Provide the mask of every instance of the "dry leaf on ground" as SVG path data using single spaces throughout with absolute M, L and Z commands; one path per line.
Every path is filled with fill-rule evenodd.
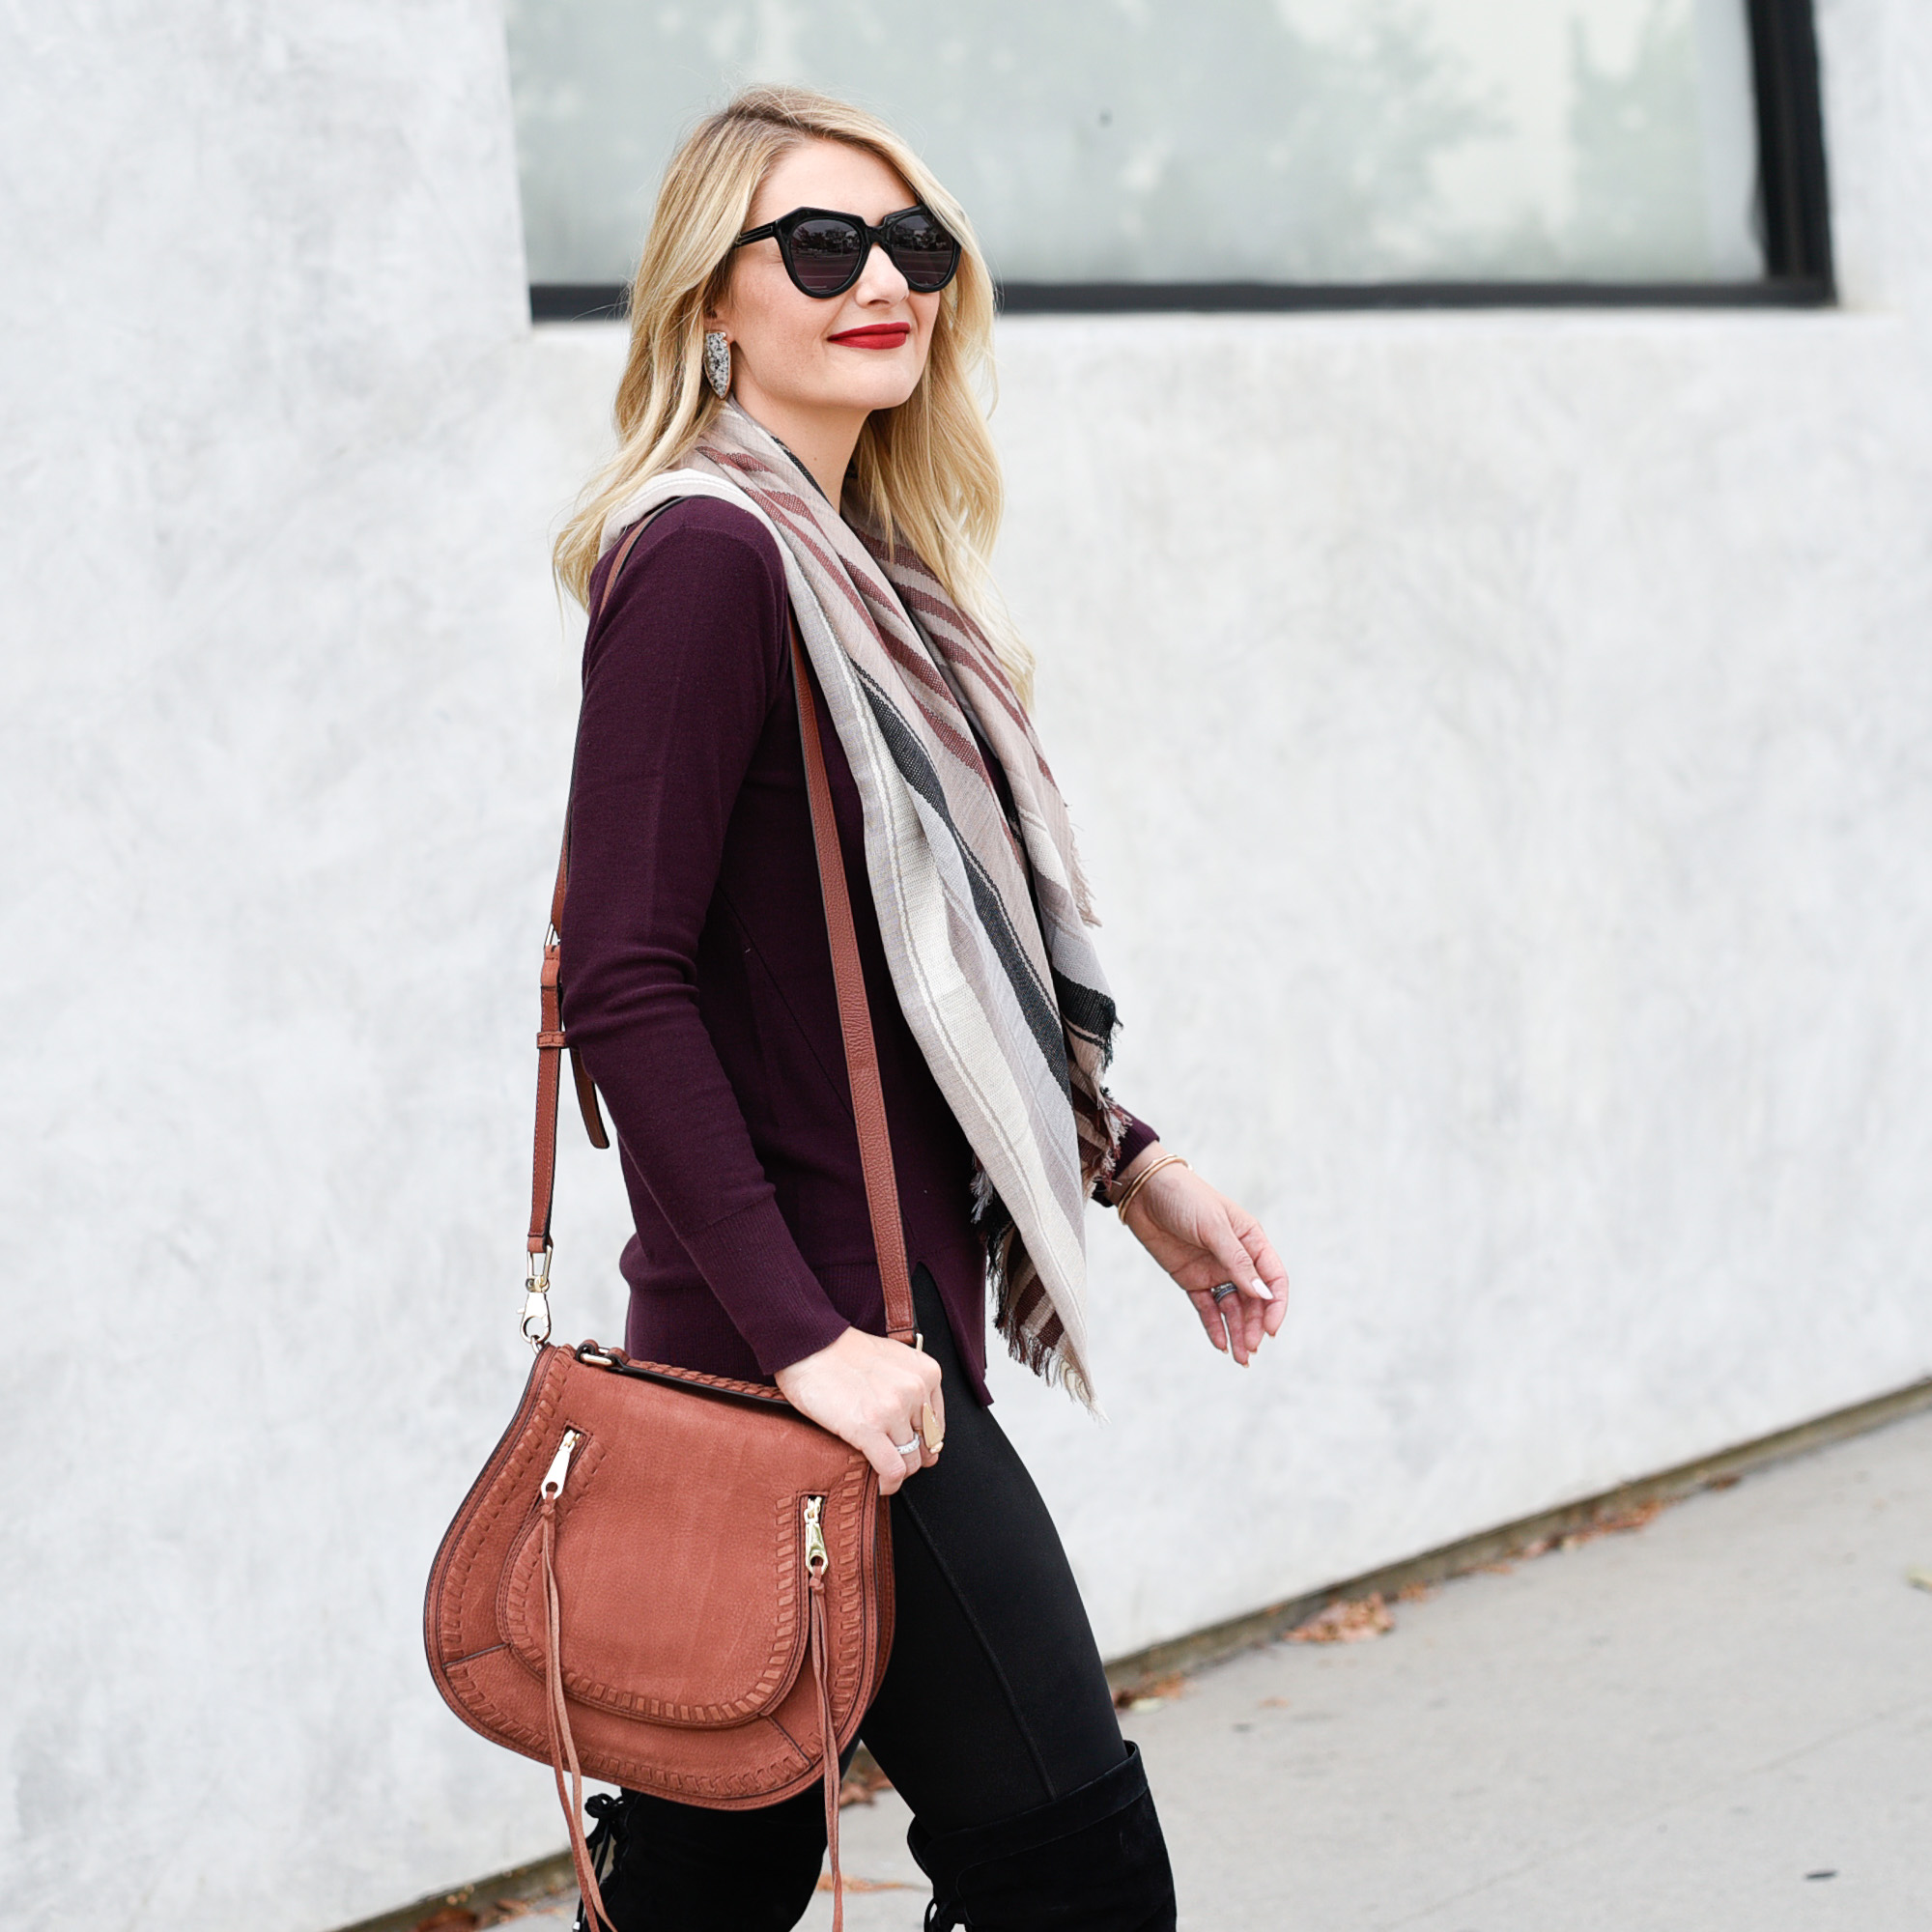
M 1932 1593 L 1932 1568 L 1914 1567 L 1906 1571 L 1906 1580 L 1913 1586 Z
M 862 1757 L 856 1760 L 841 1779 L 838 1796 L 839 1808 L 858 1804 L 871 1804 L 879 1792 L 893 1789 L 891 1779 L 869 1757 Z
M 491 1905 L 481 1924 L 488 1928 L 527 1917 L 555 1910 L 560 1903 L 575 1897 L 575 1882 L 573 1878 L 567 1885 L 557 1890 L 528 1899 L 499 1898 Z
M 1116 1710 L 1126 1712 L 1144 1712 L 1157 1708 L 1163 1702 L 1182 1694 L 1185 1683 L 1184 1675 L 1176 1673 L 1151 1682 L 1118 1689 L 1113 1695 Z
M 1287 1634 L 1285 1640 L 1293 1643 L 1350 1643 L 1369 1639 L 1390 1632 L 1395 1624 L 1380 1592 L 1371 1592 L 1366 1598 L 1335 1602 Z
M 1666 1504 L 1660 1498 L 1597 1516 L 1571 1531 L 1537 1538 L 1515 1550 L 1514 1557 L 1525 1560 L 1544 1555 L 1553 1549 L 1567 1551 L 1610 1534 L 1623 1534 L 1642 1529 L 1659 1516 Z M 1477 1566 L 1491 1574 L 1510 1574 L 1514 1564 L 1508 1560 Z
M 1588 1524 L 1562 1537 L 1559 1546 L 1567 1549 L 1605 1535 L 1630 1533 L 1644 1528 L 1661 1514 L 1664 1506 L 1662 1499 L 1653 1499 L 1623 1510 L 1611 1512 L 1593 1518 Z

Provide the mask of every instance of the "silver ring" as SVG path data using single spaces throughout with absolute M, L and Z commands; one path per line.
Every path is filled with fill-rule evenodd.
M 1230 1297 L 1237 1294 L 1238 1291 L 1233 1282 L 1223 1282 L 1211 1291 L 1212 1297 L 1217 1306 Z
M 917 1456 L 922 1448 L 920 1436 L 916 1435 L 903 1444 L 895 1445 L 896 1452 L 902 1456 Z

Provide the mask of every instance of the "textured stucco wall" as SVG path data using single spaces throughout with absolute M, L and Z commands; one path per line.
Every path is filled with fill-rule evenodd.
M 1897 0 L 1823 7 L 1846 310 L 1834 315 L 1024 320 L 1002 331 L 1009 596 L 1044 654 L 1043 727 L 1082 826 L 1126 1014 L 1120 1090 L 1274 1227 L 1298 1284 L 1286 1346 L 1245 1378 L 1208 1354 L 1172 1291 L 1096 1216 L 1094 1300 L 1108 1429 L 1005 1375 L 1001 1409 L 1061 1513 L 1106 1647 L 1118 1652 L 1932 1372 L 1932 1102 L 1921 967 L 1932 936 L 1932 548 L 1928 543 L 1932 19 Z M 568 751 L 573 651 L 543 571 L 547 526 L 598 445 L 618 348 L 612 331 L 527 328 L 498 20 L 482 1 L 193 4 L 0 14 L 0 119 L 8 143 L 0 432 L 5 469 L 5 1193 L 15 1334 L 0 1369 L 0 1622 L 12 1666 L 0 1850 L 9 1923 L 312 1932 L 557 1844 L 546 1776 L 469 1737 L 440 1707 L 418 1661 L 416 1600 L 433 1543 L 513 1397 L 533 958 Z M 622 1208 L 614 1171 L 572 1144 L 559 1209 L 562 1326 L 611 1332 Z

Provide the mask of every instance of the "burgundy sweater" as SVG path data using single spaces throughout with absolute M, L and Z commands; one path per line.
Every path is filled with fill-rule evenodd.
M 563 1023 L 605 1096 L 637 1227 L 619 1261 L 631 1293 L 625 1348 L 636 1356 L 761 1379 L 833 1342 L 848 1325 L 884 1333 L 883 1300 L 872 1246 L 810 826 L 790 667 L 784 569 L 771 534 L 740 508 L 694 498 L 663 511 L 640 539 L 587 636 L 571 810 L 570 884 L 562 929 Z M 986 1401 L 982 1244 L 970 1221 L 971 1151 L 906 1024 L 891 980 L 866 869 L 861 801 L 837 733 L 825 730 L 825 751 L 879 1058 L 909 1262 L 931 1270 L 980 1401 Z M 1154 1138 L 1135 1122 L 1121 1164 Z M 592 579 L 591 610 L 602 592 L 609 556 Z

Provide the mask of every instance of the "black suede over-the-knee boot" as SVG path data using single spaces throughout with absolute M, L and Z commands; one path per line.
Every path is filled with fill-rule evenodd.
M 635 1792 L 591 1798 L 588 1808 L 596 1822 L 588 1845 L 613 1932 L 790 1932 L 806 1912 L 816 1885 L 825 1850 L 823 1794 L 815 1787 L 772 1806 L 735 1812 L 699 1808 Z M 580 1902 L 576 1932 L 603 1932 L 587 1925 L 588 1912 Z
M 965 1927 L 974 1932 L 1174 1932 L 1177 1903 L 1165 1843 L 1137 1747 L 1130 1743 L 1121 1766 L 1059 1800 L 993 1825 L 934 1836 L 915 1822 L 907 1836 L 912 1853 L 934 1885 L 934 1898 L 926 1918 L 927 1932 Z

